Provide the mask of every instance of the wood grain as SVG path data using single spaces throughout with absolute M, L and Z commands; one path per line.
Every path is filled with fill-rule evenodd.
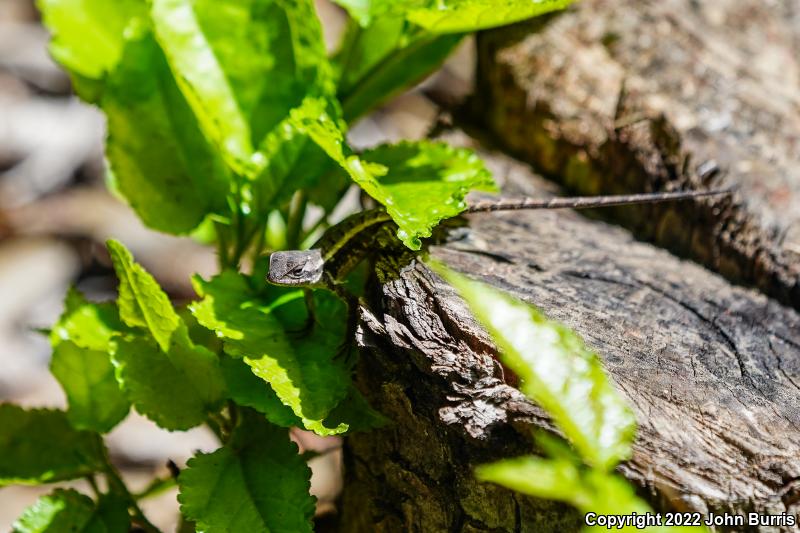
M 658 509 L 771 513 L 800 511 L 800 314 L 753 290 L 734 286 L 720 276 L 645 243 L 637 242 L 628 231 L 566 211 L 469 215 L 469 226 L 452 229 L 444 242 L 430 247 L 430 253 L 458 270 L 514 294 L 575 329 L 602 358 L 609 374 L 633 407 L 640 425 L 633 458 L 619 468 Z M 473 480 L 471 469 L 478 463 L 534 451 L 529 437 L 532 427 L 553 430 L 546 416 L 511 386 L 514 381 L 497 362 L 493 345 L 456 295 L 413 254 L 384 252 L 376 264 L 377 280 L 370 309 L 363 309 L 359 337 L 364 348 L 358 382 L 373 404 L 395 421 L 389 428 L 349 438 L 345 453 L 347 477 L 342 512 L 342 531 L 579 531 L 581 517 L 565 506 L 526 498 Z M 541 182 L 517 163 L 496 154 L 488 158 L 495 169 L 505 169 L 506 190 L 513 194 Z M 792 531 L 788 529 L 752 528 L 756 531 Z
M 751 285 L 780 300 L 800 309 L 800 4 L 795 0 L 780 0 L 766 4 L 758 0 L 724 0 L 709 2 L 686 0 L 584 0 L 563 14 L 541 21 L 479 35 L 479 90 L 474 100 L 474 118 L 487 128 L 494 141 L 577 193 L 596 194 L 706 187 L 707 170 L 717 165 L 723 173 L 711 181 L 740 188 L 735 202 L 727 206 L 644 206 L 636 211 L 604 210 L 603 215 L 633 230 L 636 235 L 697 261 L 737 283 Z

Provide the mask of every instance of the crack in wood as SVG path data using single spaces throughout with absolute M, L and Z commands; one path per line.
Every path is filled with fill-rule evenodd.
M 641 487 L 658 509 L 743 512 L 798 511 L 791 480 L 800 475 L 800 399 L 797 394 L 795 369 L 800 369 L 800 315 L 751 290 L 734 287 L 717 275 L 632 239 L 625 231 L 566 212 L 543 215 L 534 213 L 472 217 L 468 251 L 462 239 L 451 248 L 446 240 L 429 249 L 430 254 L 457 269 L 539 306 L 548 315 L 577 330 L 603 358 L 607 371 L 634 407 L 640 426 L 632 459 L 619 470 Z M 371 300 L 372 313 L 362 310 L 359 338 L 366 351 L 359 369 L 359 385 L 376 408 L 393 416 L 394 424 L 385 430 L 352 437 L 348 444 L 352 453 L 363 455 L 376 472 L 424 468 L 425 493 L 410 493 L 404 483 L 365 472 L 348 473 L 348 483 L 369 487 L 388 482 L 403 495 L 401 507 L 418 518 L 429 513 L 448 521 L 465 505 L 458 495 L 487 489 L 465 474 L 476 464 L 535 451 L 529 435 L 531 427 L 555 431 L 548 417 L 503 380 L 492 343 L 454 292 L 418 260 L 398 260 L 390 254 L 375 261 L 383 282 L 376 285 Z M 506 491 L 496 489 L 477 498 L 470 520 L 441 522 L 432 531 L 579 531 L 581 519 L 566 507 L 519 496 L 519 511 L 515 510 Z M 344 502 L 361 513 L 379 513 L 365 499 Z M 440 449 L 421 466 L 412 461 L 396 462 L 392 457 L 418 457 Z M 376 527 L 375 531 L 414 530 L 416 522 L 402 522 L 396 529 Z M 484 247 L 498 247 L 503 257 L 480 253 Z M 383 502 L 403 518 L 399 502 Z M 491 508 L 508 509 L 504 520 L 491 513 Z M 453 482 L 453 471 L 459 491 L 442 489 Z M 451 508 L 446 520 L 440 509 Z

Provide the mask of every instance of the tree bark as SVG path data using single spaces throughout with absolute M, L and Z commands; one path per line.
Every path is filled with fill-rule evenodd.
M 480 35 L 477 94 L 471 99 L 470 128 L 484 143 L 512 153 L 572 192 L 594 194 L 736 185 L 736 198 L 619 208 L 594 212 L 630 229 L 634 235 L 695 262 L 681 260 L 664 250 L 636 241 L 628 231 L 568 211 L 519 212 L 469 216 L 469 225 L 452 231 L 429 252 L 454 268 L 530 302 L 577 331 L 601 357 L 610 376 L 634 408 L 639 426 L 632 459 L 618 468 L 658 510 L 745 513 L 800 513 L 800 134 L 800 9 L 797 0 L 696 2 L 692 0 L 583 0 L 564 14 Z M 373 405 L 394 421 L 382 430 L 348 437 L 345 447 L 346 476 L 340 531 L 513 532 L 580 531 L 583 517 L 565 505 L 528 498 L 473 479 L 473 466 L 497 459 L 536 452 L 530 439 L 531 429 L 555 430 L 546 415 L 514 389 L 514 379 L 499 365 L 494 345 L 457 296 L 412 253 L 382 253 L 375 262 L 376 280 L 369 307 L 361 310 L 360 339 L 363 350 L 358 383 Z M 499 153 L 484 154 L 508 194 L 538 195 L 558 192 L 523 165 Z M 719 529 L 770 532 L 800 530 L 796 527 L 756 526 Z
M 735 282 L 756 286 L 766 293 L 800 310 L 800 45 L 800 4 L 795 0 L 779 0 L 768 5 L 759 0 L 720 0 L 708 3 L 690 0 L 583 0 L 568 11 L 545 20 L 479 35 L 478 91 L 474 101 L 475 117 L 490 133 L 494 141 L 574 192 L 594 194 L 730 185 L 738 187 L 737 202 L 726 207 L 681 203 L 647 206 L 634 210 L 603 210 L 603 215 L 633 230 L 636 235 L 703 264 Z M 723 172 L 721 178 L 703 180 L 716 165 Z
M 681 510 L 778 513 L 800 510 L 800 315 L 755 291 L 733 286 L 720 276 L 634 239 L 627 231 L 565 211 L 471 215 L 468 226 L 452 230 L 442 243 L 430 247 L 430 254 L 458 270 L 514 294 L 575 329 L 602 358 L 609 374 L 635 410 L 639 425 L 633 458 L 619 468 L 659 510 Z M 440 531 L 546 532 L 581 530 L 582 516 L 564 505 L 532 499 L 474 480 L 472 467 L 492 460 L 535 452 L 529 438 L 532 427 L 554 431 L 547 417 L 513 388 L 497 360 L 494 345 L 451 288 L 424 266 L 418 255 L 406 253 L 380 255 L 376 263 L 376 287 L 369 308 L 362 309 L 360 340 L 364 350 L 357 380 L 372 404 L 394 422 L 384 429 L 348 437 L 345 449 L 346 476 L 340 530 L 349 532 Z M 486 157 L 511 194 L 531 194 L 531 189 L 548 187 L 514 161 L 496 154 Z M 752 531 L 789 531 L 793 529 L 762 527 Z

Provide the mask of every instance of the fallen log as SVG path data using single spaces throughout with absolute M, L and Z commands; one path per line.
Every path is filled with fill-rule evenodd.
M 635 410 L 639 426 L 632 459 L 618 468 L 657 509 L 739 513 L 800 513 L 800 314 L 753 290 L 734 286 L 718 275 L 634 239 L 627 231 L 564 210 L 470 215 L 469 226 L 452 231 L 440 244 L 429 247 L 431 255 L 456 269 L 517 296 L 578 331 L 603 360 L 608 373 Z M 493 460 L 532 452 L 531 428 L 554 430 L 545 414 L 514 389 L 497 360 L 492 342 L 451 288 L 427 268 L 419 255 L 385 253 L 375 261 L 376 280 L 369 309 L 362 309 L 359 338 L 363 351 L 357 382 L 372 404 L 394 421 L 386 428 L 348 438 L 345 445 L 345 480 L 339 530 L 351 532 L 437 531 L 548 532 L 580 531 L 583 517 L 564 505 L 529 498 L 474 480 L 472 467 Z M 529 194 L 543 183 L 513 160 L 495 154 L 488 158 L 509 193 Z M 791 531 L 796 529 L 765 526 L 731 530 Z
M 795 0 L 780 0 L 769 4 L 756 0 L 693 1 L 583 0 L 564 13 L 549 18 L 479 35 L 477 85 L 473 118 L 488 130 L 494 141 L 575 193 L 593 194 L 706 187 L 711 182 L 739 187 L 737 202 L 728 206 L 693 204 L 645 206 L 635 210 L 604 210 L 601 214 L 631 229 L 636 235 L 707 266 L 735 282 L 753 286 L 800 310 L 800 58 L 800 10 Z

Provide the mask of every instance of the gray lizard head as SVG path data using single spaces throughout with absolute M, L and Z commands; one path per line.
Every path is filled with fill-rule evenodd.
M 302 251 L 283 251 L 275 252 L 270 255 L 269 271 L 266 279 L 271 283 L 283 286 L 313 286 L 321 283 L 324 269 L 324 261 L 320 249 L 313 249 Z

